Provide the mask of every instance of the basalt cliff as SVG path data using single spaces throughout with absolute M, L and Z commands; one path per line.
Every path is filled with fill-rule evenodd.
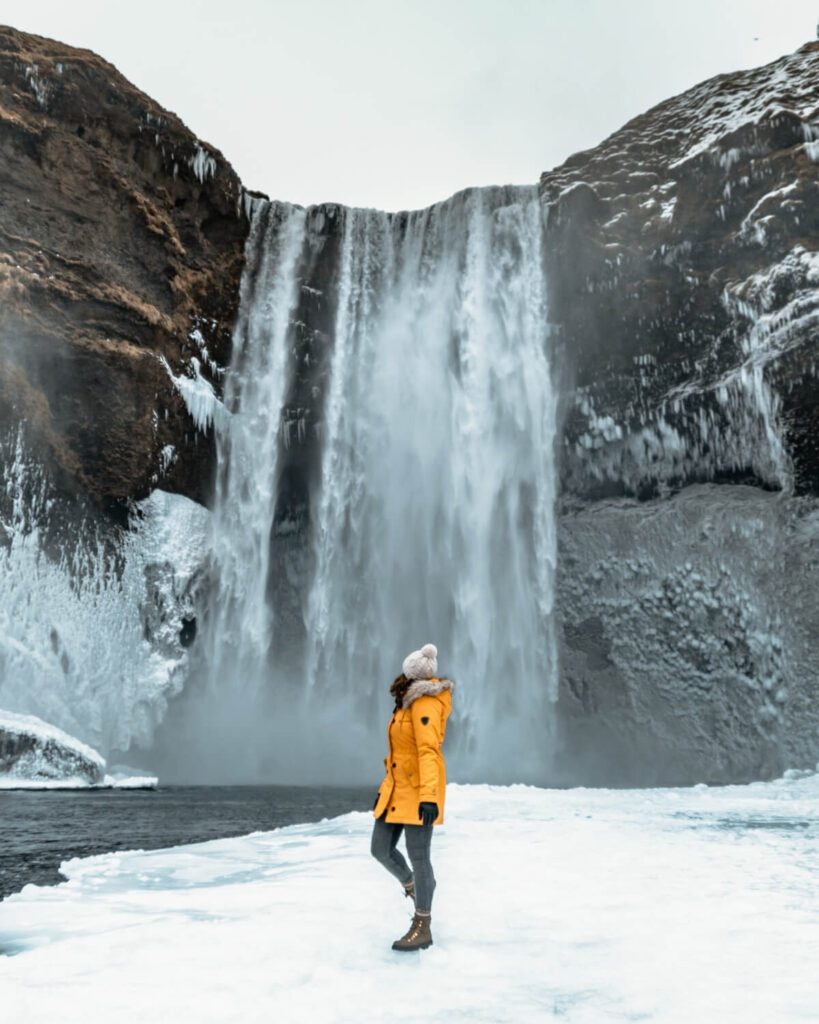
M 550 781 L 626 784 L 743 780 L 819 761 L 819 418 L 816 341 L 819 324 L 819 42 L 765 67 L 714 78 L 644 114 L 597 146 L 543 175 L 539 184 L 549 342 L 559 387 L 557 563 L 554 603 L 560 665 Z M 37 485 L 105 530 L 123 531 L 152 491 L 171 492 L 208 506 L 215 465 L 214 419 L 221 407 L 254 203 L 224 158 L 92 53 L 0 28 L 0 431 L 7 448 L 38 466 Z M 327 298 L 339 280 L 342 208 L 326 204 L 306 212 L 306 241 L 291 318 L 292 371 L 282 397 L 283 444 L 270 537 L 271 569 L 286 591 L 281 616 L 294 624 L 304 609 L 298 577 L 310 560 L 292 556 L 307 534 L 320 486 L 320 449 L 336 310 Z M 142 568 L 150 596 L 139 601 L 142 633 L 174 666 L 141 709 L 140 726 L 106 740 L 97 729 L 83 735 L 106 752 L 149 737 L 181 687 L 205 578 L 190 560 L 177 572 L 161 529 Z M 53 671 L 80 674 L 61 637 L 51 638 Z M 5 495 L 7 523 L 18 495 L 7 464 Z M 181 512 L 186 532 L 202 529 L 195 509 Z M 41 706 L 11 708 L 50 718 Z M 266 273 L 254 266 L 249 288 Z

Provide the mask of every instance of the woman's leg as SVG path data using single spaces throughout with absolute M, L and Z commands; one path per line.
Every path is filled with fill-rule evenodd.
M 396 845 L 404 826 L 399 823 L 388 823 L 385 819 L 386 811 L 375 821 L 371 841 L 371 852 L 374 858 L 405 885 L 412 877 L 412 872 L 402 854 L 396 849 Z
M 415 897 L 416 911 L 422 913 L 430 913 L 433 894 L 436 883 L 430 858 L 430 850 L 433 828 L 432 823 L 428 825 L 405 825 L 405 836 L 408 854 L 412 865 L 415 882 Z

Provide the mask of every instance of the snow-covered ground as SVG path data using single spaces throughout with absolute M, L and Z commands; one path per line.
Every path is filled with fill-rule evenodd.
M 629 791 L 449 785 L 446 824 L 436 830 L 432 849 L 438 882 L 433 909 L 434 947 L 416 954 L 395 953 L 389 944 L 406 930 L 410 912 L 397 883 L 368 855 L 372 814 L 357 812 L 316 823 L 162 851 L 111 854 L 64 863 L 68 883 L 52 888 L 30 886 L 0 904 L 0 989 L 0 1003 L 18 1020 L 104 1022 L 383 1022 L 395 1020 L 481 1022 L 657 1022 L 769 1024 L 819 1020 L 819 776 L 790 774 L 786 779 L 740 787 Z

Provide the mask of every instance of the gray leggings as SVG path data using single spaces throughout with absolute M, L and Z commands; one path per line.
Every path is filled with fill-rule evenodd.
M 386 811 L 375 821 L 371 841 L 371 854 L 404 885 L 414 876 L 416 911 L 430 912 L 433 894 L 436 883 L 430 859 L 430 847 L 434 825 L 408 825 L 386 822 Z M 406 847 L 412 866 L 411 870 L 396 845 L 402 831 L 405 832 Z

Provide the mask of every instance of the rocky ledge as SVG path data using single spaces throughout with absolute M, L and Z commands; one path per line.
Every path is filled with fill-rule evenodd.
M 155 485 L 204 500 L 210 478 L 214 442 L 208 422 L 194 424 L 181 391 L 220 389 L 219 370 L 226 363 L 237 302 L 247 225 L 240 182 L 225 159 L 93 53 L 0 26 L 0 432 L 14 431 L 25 421 L 27 448 L 43 462 L 61 492 L 79 495 L 113 511 L 131 499 L 145 497 Z

